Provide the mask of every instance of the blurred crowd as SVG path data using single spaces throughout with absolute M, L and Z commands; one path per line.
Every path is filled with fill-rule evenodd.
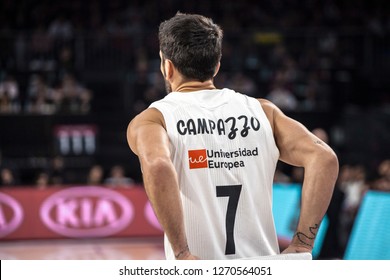
M 0 2 L 0 42 L 2 51 L 0 57 L 0 112 L 16 113 L 20 112 L 49 114 L 59 112 L 89 112 L 92 93 L 83 85 L 85 81 L 75 79 L 77 71 L 81 72 L 88 66 L 95 67 L 98 60 L 112 60 L 102 67 L 108 71 L 124 67 L 131 71 L 131 106 L 136 113 L 152 100 L 161 97 L 165 90 L 155 83 L 158 68 L 158 45 L 156 33 L 159 22 L 170 17 L 177 11 L 199 13 L 210 16 L 223 27 L 225 35 L 221 72 L 215 83 L 220 87 L 230 87 L 257 97 L 266 97 L 286 111 L 312 111 L 341 110 L 346 105 L 356 103 L 367 106 L 372 102 L 379 106 L 388 106 L 390 102 L 389 93 L 380 88 L 371 93 L 370 102 L 365 101 L 361 85 L 365 83 L 372 62 L 367 61 L 365 47 L 388 35 L 390 31 L 390 7 L 386 1 L 337 1 L 333 0 L 321 1 L 278 0 L 252 1 L 201 0 L 194 2 L 174 0 L 148 1 L 131 1 L 117 0 L 109 1 L 91 0 L 83 1 L 73 0 L 62 2 L 22 0 L 17 2 L 7 0 Z M 28 78 L 18 79 L 20 70 L 32 73 Z M 368 58 L 381 60 L 380 53 L 387 53 L 384 49 Z M 365 42 L 367 33 L 375 39 Z
M 90 108 L 90 101 L 92 97 L 92 92 L 79 83 L 72 74 L 68 73 L 63 76 L 58 87 L 53 87 L 49 85 L 42 74 L 34 73 L 30 77 L 26 91 L 27 93 L 25 98 L 22 102 L 20 96 L 18 83 L 13 76 L 9 75 L 5 76 L 3 81 L 0 84 L 0 113 L 9 114 L 25 113 L 49 115 L 57 113 L 76 114 L 84 114 L 89 112 Z
M 69 185 L 86 185 L 95 186 L 118 187 L 132 187 L 137 183 L 133 179 L 127 176 L 125 167 L 119 164 L 114 165 L 105 169 L 102 164 L 92 164 L 88 170 L 83 170 L 83 176 L 77 176 L 68 168 L 65 157 L 56 156 L 46 161 L 43 167 L 36 170 L 31 181 L 26 185 L 39 189 L 43 189 L 51 187 L 63 187 Z M 3 165 L 0 169 L 0 187 L 19 187 L 27 184 L 20 178 L 18 170 Z
M 72 0 L 63 2 L 44 0 L 39 1 L 29 0 L 22 0 L 17 2 L 10 0 L 3 0 L 1 6 L 1 29 L 23 30 L 33 29 L 40 35 L 45 28 L 52 37 L 70 41 L 76 32 L 85 30 L 102 31 L 102 29 L 123 34 L 142 32 L 146 28 L 155 28 L 163 20 L 170 17 L 177 11 L 200 13 L 211 16 L 225 27 L 226 32 L 240 32 L 244 29 L 252 29 L 260 26 L 273 27 L 281 29 L 305 27 L 316 28 L 326 26 L 339 28 L 350 27 L 360 27 L 369 28 L 376 33 L 382 33 L 389 28 L 389 18 L 387 1 L 372 0 L 374 1 L 356 0 L 352 2 L 347 0 L 327 0 L 323 1 L 299 0 L 264 0 L 260 2 L 250 0 L 234 1 L 225 0 L 186 2 L 179 0 L 169 0 L 149 1 L 135 0 L 131 1 L 119 0 L 104 1 L 100 0 L 88 0 L 84 1 Z

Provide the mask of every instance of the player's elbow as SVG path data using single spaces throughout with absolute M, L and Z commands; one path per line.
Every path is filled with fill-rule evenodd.
M 319 153 L 318 154 L 315 160 L 315 161 L 321 165 L 319 170 L 323 170 L 330 177 L 328 178 L 334 181 L 336 181 L 338 175 L 339 169 L 339 163 L 338 158 L 334 151 L 333 150 L 329 148 L 330 149 L 323 150 Z
M 175 184 L 172 184 L 173 180 L 176 181 L 176 174 L 172 163 L 169 158 L 163 157 L 153 157 L 155 158 L 143 161 L 141 165 L 143 173 L 144 183 L 145 189 L 149 197 L 153 201 L 156 197 L 160 197 L 165 193 L 171 191 Z
M 142 161 L 141 161 L 143 173 L 151 178 L 160 178 L 165 174 L 167 174 L 171 172 L 173 167 L 172 168 L 172 163 L 170 159 L 165 157 L 155 157 L 153 158 L 146 159 Z

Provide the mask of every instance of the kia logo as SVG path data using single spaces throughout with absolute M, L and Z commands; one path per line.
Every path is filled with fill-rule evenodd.
M 130 201 L 120 194 L 112 190 L 99 187 L 73 187 L 58 192 L 47 198 L 42 205 L 40 211 L 40 217 L 46 226 L 58 234 L 68 237 L 102 237 L 112 235 L 119 232 L 127 227 L 133 219 L 134 215 L 134 209 Z
M 0 192 L 0 237 L 3 237 L 13 232 L 19 227 L 23 220 L 23 210 L 19 202 L 10 196 Z

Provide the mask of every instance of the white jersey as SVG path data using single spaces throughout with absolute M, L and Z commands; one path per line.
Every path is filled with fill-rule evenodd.
M 274 173 L 279 156 L 279 152 L 275 143 L 271 126 L 258 100 L 228 89 L 217 89 L 192 92 L 172 92 L 163 99 L 153 103 L 150 107 L 158 109 L 163 115 L 171 145 L 173 163 L 177 171 L 183 206 L 186 233 L 191 253 L 203 259 L 232 259 L 279 254 L 277 239 L 272 212 L 272 186 Z M 165 250 L 167 259 L 174 259 L 174 254 L 167 238 L 165 236 Z

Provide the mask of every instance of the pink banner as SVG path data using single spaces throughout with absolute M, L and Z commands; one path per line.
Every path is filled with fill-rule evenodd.
M 51 188 L 43 190 L 38 190 L 30 188 L 5 188 L 0 191 L 0 240 L 25 239 L 58 238 L 116 237 L 133 237 L 162 236 L 162 230 L 156 218 L 142 186 L 135 186 L 131 188 L 109 188 L 98 186 L 76 186 L 63 188 Z

